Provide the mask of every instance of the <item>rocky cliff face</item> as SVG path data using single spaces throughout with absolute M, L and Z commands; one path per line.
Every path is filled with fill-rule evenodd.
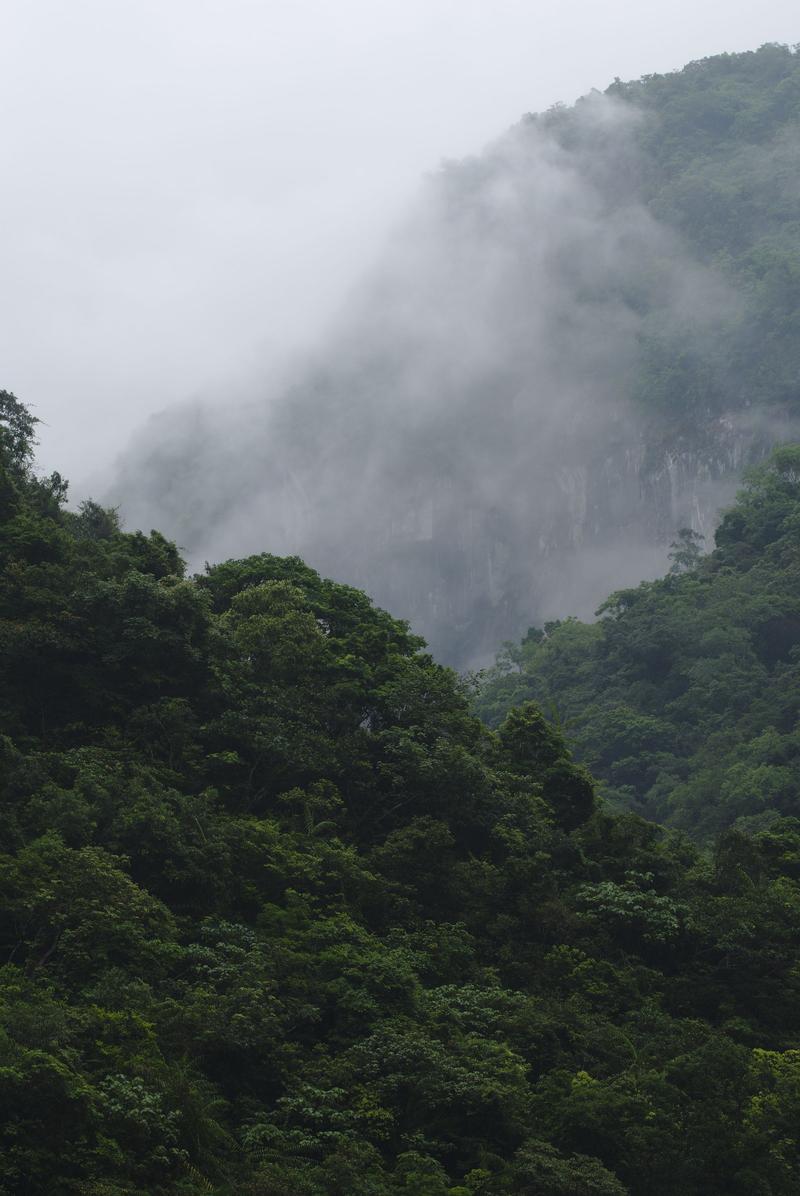
M 670 545 L 680 527 L 692 527 L 711 546 L 720 510 L 732 501 L 744 467 L 768 452 L 769 439 L 730 414 L 711 421 L 698 444 L 684 439 L 648 443 L 642 428 L 627 440 L 595 445 L 593 452 L 577 452 L 575 443 L 549 447 L 554 460 L 536 462 L 536 490 L 544 496 L 518 517 L 506 509 L 488 508 L 465 492 L 454 501 L 453 483 L 444 478 L 409 503 L 402 517 L 382 535 L 377 531 L 348 555 L 349 576 L 372 593 L 378 601 L 406 617 L 428 640 L 437 655 L 459 667 L 477 667 L 489 661 L 502 640 L 519 637 L 531 624 L 569 615 L 589 619 L 607 594 L 665 571 Z M 342 564 L 319 542 L 311 553 L 321 567 L 335 573 Z

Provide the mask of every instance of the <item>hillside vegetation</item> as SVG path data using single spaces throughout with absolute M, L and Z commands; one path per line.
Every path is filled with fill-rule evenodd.
M 691 63 L 681 70 L 625 83 L 617 80 L 604 93 L 637 115 L 634 143 L 621 165 L 613 124 L 603 139 L 580 118 L 592 97 L 529 119 L 532 129 L 544 127 L 578 157 L 587 156 L 612 202 L 625 205 L 640 197 L 655 218 L 680 234 L 695 259 L 719 272 L 737 299 L 728 314 L 721 343 L 692 337 L 690 328 L 666 318 L 641 283 L 625 297 L 635 308 L 643 304 L 648 315 L 640 338 L 642 353 L 635 389 L 638 401 L 671 433 L 714 434 L 708 421 L 715 413 L 757 408 L 797 410 L 800 361 L 800 192 L 797 181 L 800 164 L 800 61 L 796 48 L 768 43 L 756 51 L 719 55 Z M 775 432 L 764 422 L 766 439 Z
M 562 736 L 531 703 L 511 711 L 495 733 L 476 720 L 457 676 L 435 664 L 407 629 L 354 590 L 325 581 L 298 560 L 263 555 L 225 563 L 189 580 L 174 547 L 158 534 L 121 533 L 115 514 L 90 504 L 68 513 L 61 478 L 37 479 L 30 469 L 33 420 L 12 395 L 0 393 L 0 952 L 0 1192 L 30 1196 L 234 1196 L 460 1196 L 514 1193 L 542 1196 L 790 1196 L 800 1183 L 796 1128 L 800 1102 L 800 822 L 779 821 L 754 838 L 730 832 L 704 857 L 683 838 L 597 803 L 589 775 L 571 760 Z M 755 503 L 727 521 L 718 567 L 663 583 L 664 594 L 737 580 L 776 513 L 786 519 L 796 483 L 779 469 L 761 483 L 773 506 Z M 787 670 L 785 640 L 777 633 L 763 667 Z
M 522 643 L 507 646 L 486 678 L 477 706 L 489 724 L 496 724 L 514 704 L 536 698 L 569 732 L 569 737 L 614 802 L 707 839 L 732 825 L 762 829 L 779 816 L 800 813 L 800 446 L 789 445 L 776 450 L 768 462 L 752 471 L 735 505 L 723 516 L 712 553 L 702 557 L 697 537 L 686 531 L 674 546 L 672 572 L 660 580 L 615 593 L 600 607 L 600 621 L 588 625 L 572 618 L 529 631 Z

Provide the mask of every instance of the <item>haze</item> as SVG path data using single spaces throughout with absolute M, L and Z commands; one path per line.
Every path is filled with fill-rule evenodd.
M 4 110 L 1 235 L 5 282 L 0 300 L 0 386 L 14 390 L 44 421 L 39 462 L 80 482 L 105 465 L 147 415 L 198 394 L 225 403 L 267 377 L 288 356 L 315 342 L 415 192 L 420 177 L 441 159 L 474 152 L 521 116 L 621 78 L 670 69 L 709 53 L 797 40 L 796 6 L 790 2 L 718 4 L 678 2 L 536 5 L 520 0 L 404 0 L 283 3 L 91 0 L 65 5 L 54 0 L 7 0 L 0 16 L 0 89 Z

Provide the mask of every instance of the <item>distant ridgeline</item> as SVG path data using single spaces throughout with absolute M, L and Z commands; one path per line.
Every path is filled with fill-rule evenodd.
M 536 622 L 570 613 L 586 618 L 609 590 L 664 571 L 669 543 L 682 525 L 710 536 L 719 506 L 731 500 L 742 466 L 797 433 L 800 335 L 800 65 L 793 49 L 772 45 L 755 52 L 709 58 L 668 76 L 653 75 L 524 121 L 479 157 L 446 166 L 435 176 L 324 344 L 275 394 L 255 395 L 247 411 L 216 402 L 167 414 L 147 428 L 121 464 L 112 491 L 133 526 L 162 526 L 198 561 L 263 549 L 298 553 L 323 572 L 358 584 L 425 634 L 439 658 L 461 666 L 487 657 L 500 642 Z
M 299 560 L 264 555 L 229 561 L 188 580 L 174 546 L 158 534 L 122 534 L 114 513 L 90 503 L 66 512 L 61 477 L 35 478 L 30 467 L 33 420 L 13 396 L 0 391 L 0 1185 L 3 1196 L 796 1196 L 800 1186 L 800 822 L 779 820 L 754 837 L 729 830 L 706 856 L 683 837 L 597 803 L 589 773 L 572 761 L 560 734 L 531 703 L 510 712 L 496 733 L 472 716 L 463 683 L 422 652 L 420 641 L 356 590 L 324 580 Z M 658 673 L 671 686 L 667 662 L 679 635 L 700 640 L 690 730 L 719 710 L 712 673 L 719 666 L 723 692 L 738 667 L 751 710 L 762 699 L 788 721 L 798 617 L 776 580 L 796 569 L 798 457 L 781 456 L 722 527 L 716 556 L 696 570 L 618 600 L 608 623 L 582 632 L 590 677 L 594 635 L 625 656 L 637 642 L 642 680 L 629 677 L 630 703 Z M 792 752 L 787 725 L 766 736 L 759 711 L 743 766 L 757 768 L 765 751 Z M 652 641 L 651 620 L 624 639 L 640 605 L 673 603 L 668 642 Z M 640 714 L 644 734 L 671 735 L 666 714 Z M 704 594 L 715 619 L 691 626 Z M 739 639 L 729 644 L 731 609 L 741 610 Z M 679 557 L 693 566 L 691 539 Z
M 665 578 L 613 594 L 600 609 L 600 621 L 590 625 L 571 619 L 530 630 L 519 645 L 508 645 L 486 677 L 477 704 L 490 725 L 499 722 L 513 705 L 535 698 L 560 724 L 614 802 L 707 839 L 727 827 L 764 828 L 781 815 L 800 816 L 800 446 L 783 446 L 763 465 L 752 470 L 736 504 L 723 516 L 712 553 L 702 557 L 697 539 L 686 533 L 676 542 L 672 570 Z

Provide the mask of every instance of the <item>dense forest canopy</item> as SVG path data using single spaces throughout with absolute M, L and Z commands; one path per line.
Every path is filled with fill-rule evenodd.
M 684 524 L 710 537 L 718 508 L 732 498 L 743 463 L 759 461 L 776 441 L 798 437 L 797 395 L 800 294 L 800 64 L 793 48 L 766 45 L 756 52 L 713 57 L 671 74 L 649 76 L 523 121 L 477 157 L 447 164 L 426 182 L 419 199 L 319 350 L 274 384 L 258 385 L 245 409 L 220 397 L 154 422 L 120 464 L 110 490 L 135 525 L 158 526 L 177 539 L 196 562 L 258 550 L 299 554 L 322 572 L 361 586 L 427 637 L 437 657 L 461 667 L 489 661 L 498 644 L 529 626 L 570 613 L 587 618 L 610 590 L 665 571 L 669 543 Z
M 91 503 L 69 512 L 62 478 L 31 473 L 32 418 L 12 394 L 0 394 L 0 944 L 0 1192 L 46 1196 L 234 1196 L 459 1196 L 790 1195 L 800 1182 L 796 1129 L 800 1086 L 800 821 L 779 819 L 754 837 L 729 830 L 710 855 L 632 814 L 615 815 L 595 797 L 590 775 L 571 759 L 562 734 L 531 702 L 520 705 L 492 732 L 474 717 L 464 683 L 424 653 L 421 641 L 356 590 L 324 580 L 298 559 L 262 555 L 227 562 L 189 579 L 174 546 L 157 533 L 123 533 L 115 513 Z M 757 568 L 766 530 L 791 521 L 797 477 L 785 456 L 762 484 L 770 499 L 726 520 L 717 574 Z M 678 591 L 704 582 L 689 572 L 674 579 Z

